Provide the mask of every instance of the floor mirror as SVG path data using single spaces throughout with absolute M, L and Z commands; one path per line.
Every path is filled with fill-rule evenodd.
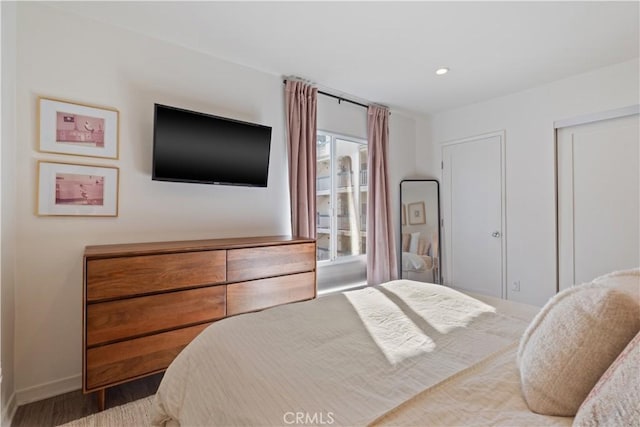
M 440 215 L 439 184 L 437 180 L 425 180 L 412 179 L 401 181 L 400 186 L 401 255 L 400 270 L 400 278 L 432 283 L 441 283 L 440 252 Z

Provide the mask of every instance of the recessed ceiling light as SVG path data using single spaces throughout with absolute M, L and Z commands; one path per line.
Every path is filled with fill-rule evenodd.
M 449 72 L 449 68 L 445 67 L 440 67 L 442 68 L 439 68 L 435 71 L 437 75 L 443 75 Z

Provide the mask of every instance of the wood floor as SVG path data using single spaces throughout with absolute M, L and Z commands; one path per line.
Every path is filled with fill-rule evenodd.
M 84 395 L 80 389 L 72 392 L 24 405 L 18 408 L 12 422 L 12 427 L 51 427 L 60 425 L 98 412 L 97 400 L 95 394 Z M 107 390 L 106 399 L 107 409 L 145 397 L 155 393 L 158 387 L 163 373 L 113 387 Z

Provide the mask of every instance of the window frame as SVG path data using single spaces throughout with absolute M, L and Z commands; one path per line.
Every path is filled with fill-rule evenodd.
M 366 264 L 366 245 L 363 253 L 357 255 L 337 256 L 337 238 L 339 234 L 338 225 L 338 216 L 336 212 L 336 208 L 338 199 L 338 189 L 336 180 L 337 164 L 336 150 L 337 140 L 358 144 L 360 149 L 364 146 L 368 151 L 368 141 L 364 138 L 356 137 L 322 129 L 316 129 L 316 135 L 325 135 L 330 137 L 330 152 L 329 156 L 330 166 L 330 182 L 329 187 L 330 207 L 330 221 L 329 234 L 330 238 L 329 251 L 329 259 L 323 260 L 316 260 L 318 266 L 336 265 L 357 262 Z M 366 196 L 368 200 L 368 182 L 363 186 L 360 181 L 360 168 L 358 168 L 356 191 L 358 194 L 358 206 L 361 206 L 360 194 L 362 191 L 362 187 L 366 187 Z M 358 234 L 364 232 L 365 240 L 368 236 L 365 223 L 365 230 L 358 230 Z M 316 199 L 318 196 L 318 191 L 316 187 Z M 317 169 L 315 179 L 318 179 Z M 359 234 L 360 240 L 363 234 Z M 316 157 L 316 165 L 318 160 Z M 317 226 L 317 230 L 321 228 Z

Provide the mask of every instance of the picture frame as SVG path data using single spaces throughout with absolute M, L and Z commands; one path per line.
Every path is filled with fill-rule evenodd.
M 37 194 L 36 215 L 41 216 L 83 216 L 118 217 L 119 168 L 115 167 L 66 163 L 52 161 L 38 160 Z
M 38 109 L 39 151 L 41 152 L 114 159 L 118 159 L 119 153 L 119 111 L 112 108 L 87 105 L 69 101 L 65 101 L 52 98 L 38 97 Z
M 407 221 L 406 206 L 407 205 L 403 204 L 401 206 L 401 225 L 406 225 Z
M 426 224 L 425 209 L 425 202 L 417 202 L 408 204 L 408 217 L 410 225 L 417 225 Z

